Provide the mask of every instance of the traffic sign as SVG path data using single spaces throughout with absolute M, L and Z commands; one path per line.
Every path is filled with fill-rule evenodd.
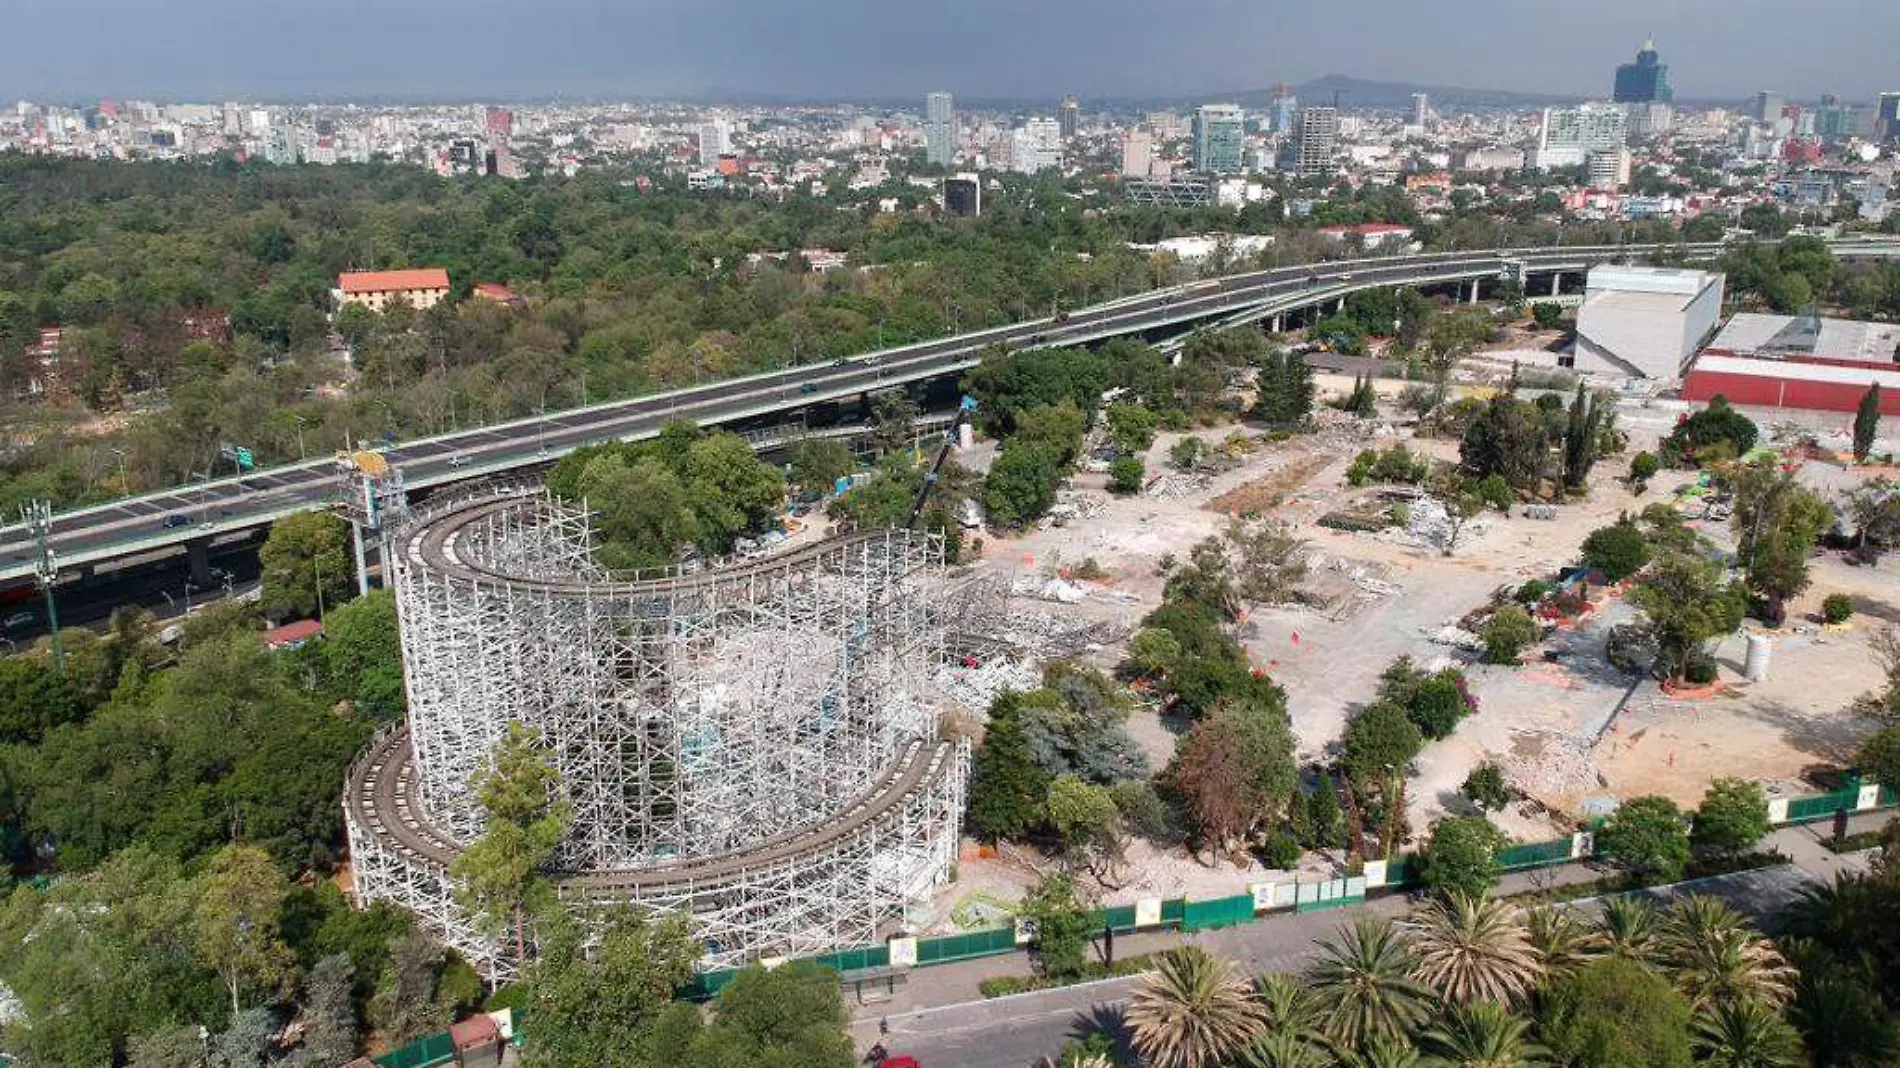
M 234 459 L 238 467 L 242 470 L 249 470 L 255 467 L 254 455 L 251 449 L 242 446 L 234 448 Z

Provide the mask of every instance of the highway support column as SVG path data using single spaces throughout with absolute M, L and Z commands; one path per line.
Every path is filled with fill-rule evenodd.
M 363 526 L 359 523 L 352 521 L 350 525 L 352 536 L 353 555 L 359 595 L 366 595 L 369 591 L 369 579 L 366 565 Z
M 210 569 L 208 553 L 210 542 L 208 537 L 191 538 L 186 543 L 188 571 L 191 583 L 201 589 L 208 589 L 214 584 Z

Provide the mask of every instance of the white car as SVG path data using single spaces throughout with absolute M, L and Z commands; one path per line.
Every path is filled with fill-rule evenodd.
M 27 610 L 14 613 L 6 618 L 0 625 L 8 631 L 30 626 L 37 621 L 37 614 L 31 610 Z

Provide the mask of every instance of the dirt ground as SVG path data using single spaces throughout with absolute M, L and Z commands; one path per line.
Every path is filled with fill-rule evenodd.
M 1620 482 L 1628 455 L 1600 463 L 1586 498 L 1560 506 L 1555 521 L 1492 513 L 1470 524 L 1453 554 L 1405 542 L 1396 532 L 1346 533 L 1318 526 L 1319 517 L 1364 493 L 1345 486 L 1344 471 L 1358 449 L 1401 441 L 1394 429 L 1355 424 L 1264 446 L 1232 469 L 1201 481 L 1167 477 L 1143 495 L 1115 499 L 1104 492 L 1105 475 L 1078 474 L 1074 489 L 1088 504 L 1070 521 L 1003 540 L 986 536 L 980 566 L 1012 576 L 1053 575 L 1092 559 L 1106 574 L 1078 602 L 1037 608 L 1112 621 L 1128 630 L 1161 600 L 1163 557 L 1184 558 L 1195 542 L 1221 532 L 1230 512 L 1257 511 L 1287 523 L 1310 545 L 1315 585 L 1334 597 L 1327 606 L 1254 608 L 1240 625 L 1249 655 L 1285 687 L 1301 758 L 1321 761 L 1335 749 L 1347 719 L 1372 696 L 1379 673 L 1401 654 L 1428 668 L 1453 664 L 1466 670 L 1479 708 L 1447 739 L 1427 744 L 1408 786 L 1410 826 L 1421 836 L 1438 816 L 1462 810 L 1457 788 L 1476 764 L 1495 759 L 1527 800 L 1492 819 L 1520 840 L 1545 840 L 1568 829 L 1576 814 L 1607 809 L 1618 799 L 1656 792 L 1693 805 L 1713 777 L 1736 776 L 1763 781 L 1772 792 L 1811 792 L 1799 780 L 1804 768 L 1845 761 L 1868 726 L 1846 711 L 1854 696 L 1878 686 L 1882 674 L 1867 650 L 1867 635 L 1900 619 L 1900 568 L 1852 568 L 1833 556 L 1816 558 L 1813 587 L 1791 607 L 1791 624 L 1774 636 L 1771 671 L 1762 683 L 1742 679 L 1746 638 L 1733 635 L 1716 650 L 1727 692 L 1721 697 L 1696 702 L 1667 699 L 1654 682 L 1624 674 L 1607 663 L 1602 650 L 1608 628 L 1636 614 L 1619 596 L 1609 596 L 1581 626 L 1558 632 L 1519 667 L 1487 667 L 1441 639 L 1441 632 L 1502 587 L 1550 575 L 1575 560 L 1583 537 L 1626 511 L 1669 499 L 1686 477 L 1665 472 L 1640 499 Z M 1210 866 L 1138 844 L 1108 901 L 1126 901 L 1143 894 L 1226 894 L 1266 875 L 1259 867 Z M 981 857 L 967 850 L 956 884 L 943 895 L 940 919 L 971 895 L 1012 900 L 1036 877 L 1029 857 Z M 1634 450 L 1651 447 L 1677 418 L 1672 406 L 1628 407 L 1620 419 Z M 1138 710 L 1128 728 L 1159 768 L 1170 756 L 1179 726 Z M 1851 628 L 1836 632 L 1805 622 L 1826 594 L 1853 594 L 1860 612 Z M 1817 463 L 1802 478 L 1832 494 L 1870 474 Z M 1181 435 L 1163 434 L 1147 456 L 1151 478 L 1165 471 L 1166 452 Z M 1436 458 L 1455 459 L 1456 442 L 1407 439 L 1409 447 Z M 1123 653 L 1120 643 L 1097 649 L 1088 659 L 1109 669 Z M 1211 444 L 1227 436 L 1226 428 L 1198 434 Z M 1324 871 L 1326 858 L 1308 857 L 1307 866 Z M 1707 532 L 1721 544 L 1728 533 L 1718 527 Z

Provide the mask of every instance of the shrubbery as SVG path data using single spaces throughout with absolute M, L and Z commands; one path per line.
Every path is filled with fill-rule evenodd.
M 1428 460 L 1411 452 L 1404 444 L 1398 444 L 1384 451 L 1364 450 L 1356 456 L 1347 473 L 1348 483 L 1356 487 L 1372 483 L 1421 484 L 1430 476 L 1430 464 Z

